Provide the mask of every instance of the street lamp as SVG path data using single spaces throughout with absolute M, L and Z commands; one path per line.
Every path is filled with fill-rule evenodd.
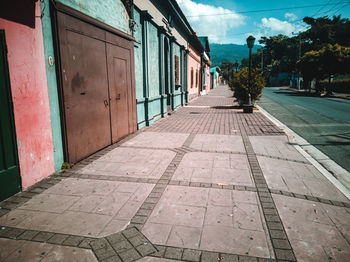
M 251 100 L 251 52 L 252 48 L 254 45 L 255 39 L 253 36 L 249 36 L 246 40 L 247 41 L 247 45 L 249 49 L 249 55 L 248 80 L 248 99 L 247 103 L 243 105 L 243 112 L 246 113 L 253 113 L 253 106 Z

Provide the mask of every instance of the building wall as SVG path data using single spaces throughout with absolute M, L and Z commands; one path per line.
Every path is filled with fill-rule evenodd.
M 56 0 L 59 2 L 77 10 L 98 20 L 102 22 L 120 30 L 126 33 L 130 33 L 129 22 L 129 17 L 124 5 L 120 0 L 106 0 L 102 1 L 90 0 Z
M 193 99 L 199 95 L 200 81 L 200 61 L 201 57 L 191 45 L 188 45 L 189 54 L 188 55 L 188 80 L 187 78 L 188 84 L 187 84 L 189 95 L 189 100 Z M 193 81 L 191 78 L 191 72 L 193 69 Z
M 141 10 L 146 10 L 153 16 L 153 20 L 157 25 L 161 25 L 165 26 L 164 22 L 163 21 L 164 15 L 159 8 L 152 3 L 152 1 L 148 0 L 134 0 L 134 4 Z M 187 41 L 183 36 L 181 33 L 176 30 L 172 31 L 174 37 L 176 38 L 178 43 L 183 46 L 187 47 Z M 164 2 L 168 0 L 160 0 L 160 2 L 164 1 Z
M 45 54 L 45 60 L 46 70 L 48 89 L 49 100 L 50 106 L 51 122 L 53 142 L 54 156 L 55 169 L 56 171 L 60 170 L 64 161 L 63 147 L 60 115 L 60 111 L 58 95 L 55 60 L 53 42 L 53 37 L 51 25 L 51 17 L 49 5 L 50 0 L 44 0 L 44 4 L 42 4 L 43 15 L 42 20 L 43 35 Z M 54 65 L 50 65 L 49 60 L 50 56 L 52 59 Z
M 207 94 L 210 90 L 211 82 L 210 71 L 210 67 L 206 64 L 205 64 L 203 69 L 204 71 L 204 78 L 202 94 Z
M 14 111 L 20 171 L 23 190 L 37 182 L 50 175 L 54 172 L 54 157 L 53 150 L 52 131 L 50 119 L 50 110 L 46 72 L 43 39 L 42 26 L 40 16 L 40 0 L 36 4 L 35 29 L 20 24 L 0 19 L 0 28 L 5 30 L 5 34 L 8 51 L 8 59 L 10 80 Z
M 167 110 L 165 90 L 165 85 L 164 46 L 164 37 L 169 44 L 168 63 L 168 77 L 173 109 L 174 109 L 184 104 L 185 97 L 184 84 L 184 51 L 187 45 L 187 41 L 176 23 L 171 30 L 171 34 L 162 31 L 166 29 L 166 24 L 163 20 L 167 20 L 168 15 L 165 10 L 163 1 L 149 0 L 134 0 L 134 20 L 136 23 L 134 35 L 136 39 L 135 48 L 135 61 L 137 112 L 138 129 L 142 128 L 147 125 L 152 125 L 158 119 L 165 115 Z M 179 56 L 179 70 L 180 86 L 175 86 L 175 56 Z

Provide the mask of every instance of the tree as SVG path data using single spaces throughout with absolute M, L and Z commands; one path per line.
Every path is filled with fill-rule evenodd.
M 248 69 L 246 68 L 242 68 L 238 73 L 234 73 L 233 76 L 233 80 L 229 82 L 229 85 L 234 92 L 234 96 L 238 101 L 241 106 L 245 103 L 248 96 Z M 258 69 L 252 69 L 251 72 L 251 97 L 252 101 L 255 101 L 260 99 L 262 92 L 262 91 L 265 86 L 265 80 L 261 75 L 261 71 Z
M 304 81 L 308 82 L 315 78 L 317 81 L 326 78 L 329 80 L 329 84 L 327 92 L 328 94 L 332 92 L 330 83 L 331 77 L 337 74 L 343 74 L 350 73 L 350 47 L 345 47 L 338 44 L 328 44 L 319 50 L 315 51 L 310 51 L 304 54 L 300 61 L 298 61 L 297 66 L 303 75 Z
M 228 81 L 232 80 L 232 76 L 234 72 L 235 67 L 235 63 L 229 62 L 223 62 L 221 66 L 220 65 L 221 72 L 222 70 L 223 79 L 224 79 Z
M 329 44 L 338 44 L 344 46 L 350 46 L 350 23 L 349 19 L 345 19 L 340 16 L 333 16 L 333 20 L 327 17 L 314 18 L 306 17 L 302 20 L 311 27 L 300 35 L 306 42 L 309 45 L 308 50 L 319 50 L 323 47 Z

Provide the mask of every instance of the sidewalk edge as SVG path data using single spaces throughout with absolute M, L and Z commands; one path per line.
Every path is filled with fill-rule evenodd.
M 277 126 L 281 128 L 286 134 L 290 143 L 295 147 L 297 151 L 303 155 L 318 171 L 325 177 L 339 190 L 350 200 L 350 185 L 345 185 L 338 180 L 332 173 L 338 175 L 341 179 L 346 181 L 346 176 L 350 177 L 350 173 L 344 169 L 335 162 L 329 158 L 316 148 L 289 128 L 266 111 L 260 106 L 256 105 L 260 112 L 262 113 Z M 322 161 L 326 160 L 327 162 L 332 164 L 325 167 L 320 163 L 317 160 L 316 154 L 322 155 Z M 306 152 L 303 148 L 303 146 L 307 146 L 309 148 L 314 152 Z M 337 170 L 343 170 L 342 174 L 337 174 Z

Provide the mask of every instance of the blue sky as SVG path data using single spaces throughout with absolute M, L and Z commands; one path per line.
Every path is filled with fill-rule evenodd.
M 306 25 L 302 22 L 302 18 L 306 16 L 318 17 L 327 15 L 331 17 L 340 14 L 345 18 L 350 18 L 350 0 L 321 0 L 317 1 L 313 0 L 295 0 L 291 1 L 271 0 L 261 0 L 259 1 L 247 0 L 177 0 L 187 18 L 198 35 L 208 35 L 211 43 L 227 43 L 244 44 L 247 36 L 252 35 L 258 39 L 262 36 L 269 36 L 276 35 L 281 33 L 290 36 L 294 33 L 306 30 Z M 314 5 L 325 5 L 316 7 L 289 9 L 287 10 L 241 13 L 239 12 L 296 7 L 311 6 Z

